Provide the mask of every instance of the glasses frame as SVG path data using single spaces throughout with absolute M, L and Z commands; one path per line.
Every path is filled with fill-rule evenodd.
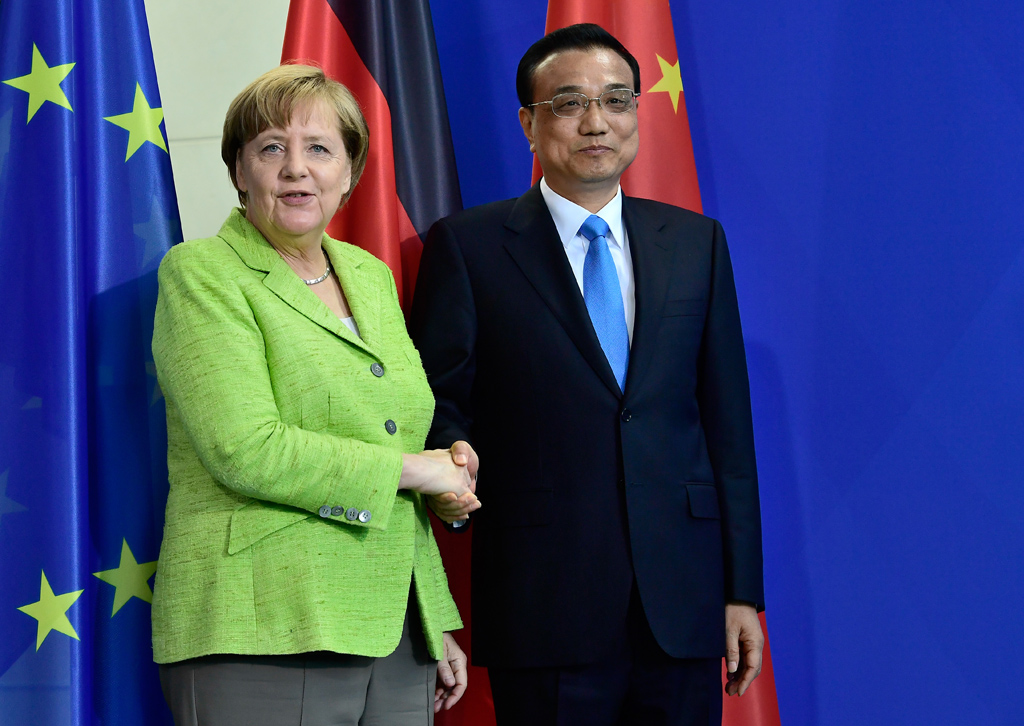
M 530 108 L 541 105 L 549 105 L 553 114 L 559 118 L 580 118 L 585 115 L 592 101 L 596 101 L 600 109 L 611 115 L 621 115 L 637 108 L 640 93 L 627 88 L 612 89 L 601 94 L 597 97 L 589 97 L 582 93 L 576 92 L 568 92 L 557 94 L 550 100 L 528 104 L 527 108 Z M 555 111 L 554 100 L 562 96 L 568 96 L 570 95 L 585 99 L 581 112 L 575 116 L 565 116 Z M 627 91 L 632 97 L 633 102 L 630 108 L 620 111 L 611 111 L 601 100 L 602 97 L 609 94 L 622 92 Z

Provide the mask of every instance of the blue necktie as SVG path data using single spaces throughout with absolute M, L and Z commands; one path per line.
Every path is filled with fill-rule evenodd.
M 579 231 L 590 243 L 584 262 L 583 277 L 583 294 L 595 331 L 621 390 L 624 391 L 629 354 L 629 341 L 621 290 L 614 263 L 608 248 L 606 236 L 610 230 L 608 224 L 598 216 L 590 215 Z

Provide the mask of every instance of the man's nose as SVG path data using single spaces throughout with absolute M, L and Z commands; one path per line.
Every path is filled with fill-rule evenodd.
M 580 132 L 586 134 L 605 133 L 609 128 L 607 116 L 607 112 L 602 108 L 598 99 L 591 99 L 583 114 L 580 119 Z

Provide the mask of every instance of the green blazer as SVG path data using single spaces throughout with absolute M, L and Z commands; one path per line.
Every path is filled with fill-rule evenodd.
M 421 495 L 397 488 L 404 454 L 422 451 L 434 404 L 417 352 L 408 338 L 392 275 L 384 264 L 363 250 L 324 236 L 323 245 L 340 280 L 360 330 L 358 338 L 317 298 L 237 209 L 214 237 L 175 245 L 161 264 L 153 346 L 158 378 L 166 400 L 170 489 L 152 608 L 155 661 L 167 663 L 209 654 L 283 654 L 323 650 L 378 657 L 391 653 L 399 642 L 412 578 L 431 655 L 442 656 L 442 632 L 461 627 Z

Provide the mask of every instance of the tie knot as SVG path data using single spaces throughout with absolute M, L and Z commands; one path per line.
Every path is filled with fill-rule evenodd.
M 590 241 L 598 237 L 606 237 L 610 229 L 609 225 L 600 217 L 596 215 L 590 215 L 580 228 L 580 234 Z

